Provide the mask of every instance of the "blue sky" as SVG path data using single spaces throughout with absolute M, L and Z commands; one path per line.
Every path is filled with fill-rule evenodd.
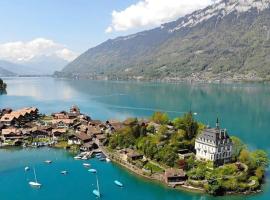
M 158 26 L 163 23 L 171 21 L 200 8 L 202 8 L 210 4 L 213 0 L 0 0 L 0 22 L 1 26 L 0 43 L 0 60 L 5 60 L 13 62 L 27 62 L 39 56 L 56 56 L 67 61 L 71 61 L 86 50 L 99 44 L 110 38 L 126 35 Z
M 39 37 L 51 39 L 67 46 L 78 52 L 84 51 L 90 47 L 102 42 L 110 37 L 114 37 L 121 34 L 119 33 L 106 34 L 105 31 L 106 27 L 110 24 L 111 16 L 111 12 L 114 10 L 120 10 L 137 1 L 133 0 L 0 0 L 0 22 L 1 26 L 0 43 L 15 41 L 27 41 Z

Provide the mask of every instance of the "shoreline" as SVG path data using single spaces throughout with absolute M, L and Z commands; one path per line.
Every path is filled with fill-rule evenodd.
M 142 171 L 134 165 L 133 164 L 133 168 L 128 166 L 124 161 L 119 161 L 109 154 L 105 146 L 105 148 L 101 148 L 101 151 L 114 163 L 120 166 L 129 172 L 141 178 L 160 184 L 165 187 L 181 191 L 186 191 L 186 192 L 203 194 L 211 196 L 212 195 L 207 194 L 207 192 L 203 189 L 205 188 L 190 186 L 192 185 L 178 185 L 175 187 L 170 186 L 163 181 L 154 177 L 149 176 L 139 172 L 140 171 Z M 263 191 L 264 190 L 260 189 L 255 191 L 239 192 L 225 192 L 223 196 L 239 195 L 243 195 L 247 196 L 248 195 L 257 194 L 263 192 Z M 138 169 L 133 169 L 136 168 Z

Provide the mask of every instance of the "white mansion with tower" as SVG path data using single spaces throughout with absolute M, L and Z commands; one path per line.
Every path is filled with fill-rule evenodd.
M 226 129 L 221 129 L 219 126 L 219 122 L 217 118 L 216 127 L 214 128 L 207 128 L 196 138 L 195 142 L 196 158 L 200 160 L 205 160 L 212 161 L 216 165 L 222 165 L 222 164 L 230 162 L 232 157 L 232 151 L 233 145 L 232 141 L 226 131 Z

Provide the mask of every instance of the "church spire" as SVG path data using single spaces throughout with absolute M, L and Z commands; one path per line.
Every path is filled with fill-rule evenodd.
M 220 128 L 219 123 L 219 118 L 217 116 L 216 124 L 216 128 L 219 129 Z

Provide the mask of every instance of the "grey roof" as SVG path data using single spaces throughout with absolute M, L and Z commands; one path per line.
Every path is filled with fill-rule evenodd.
M 218 128 L 208 128 L 203 131 L 198 137 L 200 139 L 211 140 L 215 142 L 215 143 L 219 141 L 225 140 L 226 139 L 230 139 L 230 138 L 225 129 L 221 129 L 217 127 Z

